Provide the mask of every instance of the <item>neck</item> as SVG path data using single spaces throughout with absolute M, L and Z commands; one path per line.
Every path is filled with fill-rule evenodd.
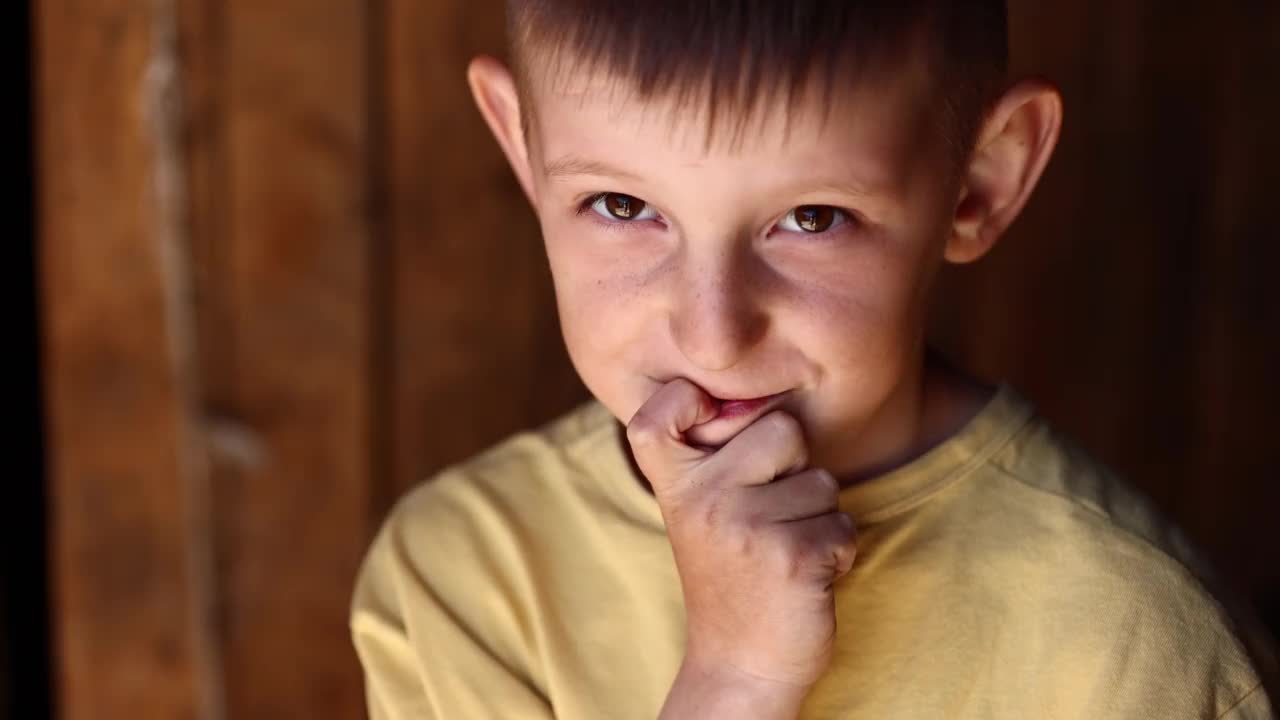
M 823 447 L 815 448 L 811 456 L 814 465 L 828 468 L 840 481 L 842 487 L 848 487 L 884 474 L 909 463 L 955 434 L 977 414 L 990 398 L 995 388 L 983 384 L 951 365 L 944 357 L 922 345 L 901 380 L 871 414 L 858 420 L 857 424 L 843 429 Z

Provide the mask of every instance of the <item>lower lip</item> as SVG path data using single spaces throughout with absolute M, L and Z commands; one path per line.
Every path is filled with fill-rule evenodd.
M 716 419 L 740 417 L 757 411 L 780 396 L 780 394 L 755 399 L 722 401 Z

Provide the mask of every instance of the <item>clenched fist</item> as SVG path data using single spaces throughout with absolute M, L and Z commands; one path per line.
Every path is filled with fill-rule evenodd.
M 754 413 L 717 419 L 720 407 L 716 400 L 690 381 L 679 378 L 664 385 L 635 414 L 627 425 L 627 437 L 638 465 L 651 484 L 663 515 L 682 585 L 687 614 L 687 647 L 684 667 L 668 701 L 668 711 L 681 690 L 697 684 L 745 696 L 770 690 L 801 699 L 830 663 L 835 633 L 833 583 L 851 569 L 855 554 L 853 521 L 837 509 L 838 483 L 828 471 L 807 468 L 807 450 L 800 423 L 787 413 L 765 407 Z M 728 440 L 716 450 L 693 442 L 700 430 L 713 429 Z

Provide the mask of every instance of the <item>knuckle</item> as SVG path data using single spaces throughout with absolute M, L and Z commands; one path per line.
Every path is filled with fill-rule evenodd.
M 645 447 L 655 443 L 661 431 L 660 425 L 642 408 L 635 413 L 628 424 L 626 430 L 627 440 L 635 447 Z
M 794 571 L 794 554 L 789 542 L 785 536 L 772 538 L 767 547 L 767 551 L 763 560 L 769 569 L 770 574 L 789 579 Z
M 831 514 L 831 520 L 841 532 L 841 534 L 847 534 L 851 535 L 855 530 L 855 524 L 853 518 L 849 513 L 842 511 L 836 511 Z
M 842 574 L 847 573 L 852 567 L 855 561 L 857 554 L 857 549 L 856 545 L 850 544 L 844 548 L 840 556 L 841 561 L 839 569 Z
M 837 481 L 833 475 L 825 470 L 819 469 L 807 473 L 809 483 L 813 487 L 814 493 L 830 501 L 833 505 L 838 498 L 839 490 L 839 486 Z
M 681 396 L 699 393 L 700 391 L 697 385 L 687 378 L 683 377 L 677 377 L 670 382 L 665 389 L 669 392 L 677 394 Z
M 856 533 L 852 518 L 845 513 L 836 513 L 834 537 L 832 543 L 832 552 L 834 553 L 838 572 L 842 574 L 846 572 L 851 568 L 857 552 Z
M 772 555 L 771 559 L 774 571 L 789 580 L 801 577 L 812 561 L 813 550 L 812 545 L 794 533 L 780 533 L 772 544 Z
M 808 449 L 804 439 L 802 426 L 794 416 L 782 411 L 775 411 L 762 418 L 767 424 L 770 443 L 784 452 L 787 456 L 788 464 L 796 464 L 802 467 L 808 463 Z
M 851 542 L 837 546 L 833 552 L 835 557 L 837 575 L 843 575 L 851 570 L 857 553 L 857 547 Z
M 776 534 L 771 540 L 768 561 L 772 572 L 788 580 L 812 579 L 818 577 L 828 577 L 833 569 L 840 576 L 851 570 L 856 552 L 851 525 L 846 525 L 840 518 L 845 513 L 832 513 L 823 519 L 813 518 L 802 532 L 798 526 Z
M 852 543 L 856 537 L 857 533 L 856 522 L 849 513 L 838 512 L 841 531 L 841 537 L 843 542 Z
M 759 532 L 745 523 L 740 523 L 726 528 L 724 534 L 724 545 L 738 558 L 749 558 L 753 556 L 756 550 L 757 539 L 760 537 Z
M 837 511 L 828 514 L 824 537 L 826 543 L 833 546 L 844 546 L 852 543 L 855 535 L 852 518 L 846 513 Z
M 768 532 L 768 528 L 771 523 L 769 516 L 764 510 L 758 509 L 752 509 L 745 512 L 738 526 L 742 532 L 749 534 L 760 535 Z
M 802 432 L 799 421 L 789 414 L 781 411 L 773 411 L 768 416 L 773 433 L 781 439 L 789 441 L 802 439 Z
M 726 509 L 725 499 L 721 493 L 714 493 L 699 504 L 698 516 L 704 527 L 709 531 L 719 531 L 725 521 Z

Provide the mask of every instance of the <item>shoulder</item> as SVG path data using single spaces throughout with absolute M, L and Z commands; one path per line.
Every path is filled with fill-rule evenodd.
M 589 401 L 537 428 L 516 433 L 475 456 L 446 467 L 408 490 L 394 505 L 381 524 L 376 542 L 398 544 L 416 565 L 440 564 L 439 571 L 459 567 L 458 558 L 487 552 L 502 556 L 518 547 L 510 545 L 537 533 L 539 524 L 553 523 L 569 506 L 583 501 L 583 495 L 594 490 L 592 466 L 610 429 L 610 414 L 598 402 Z
M 1024 529 L 1028 538 L 1053 543 L 1069 552 L 1062 558 L 1070 568 L 1079 565 L 1098 582 L 1108 579 L 1133 585 L 1129 591 L 1138 595 L 1154 593 L 1199 605 L 1215 605 L 1214 593 L 1223 583 L 1208 558 L 1183 530 L 1145 493 L 1038 415 L 986 463 L 990 474 L 998 479 L 986 489 L 1010 499 L 1016 508 L 1015 523 L 1030 525 Z
M 1045 610 L 1064 631 L 1063 644 L 1086 657 L 1115 664 L 1104 672 L 1127 673 L 1146 678 L 1150 691 L 1163 694 L 1204 691 L 1211 708 L 1220 713 L 1258 690 L 1262 676 L 1270 674 L 1275 662 L 1274 646 L 1252 610 L 1219 575 L 1203 551 L 1147 495 L 1038 415 L 986 462 L 986 474 L 992 482 L 976 483 L 976 492 L 990 502 L 1005 503 L 1010 530 L 1025 543 L 1023 551 L 1043 567 L 1038 576 L 1049 592 L 1042 599 Z
M 588 486 L 583 468 L 605 423 L 603 408 L 589 402 L 538 429 L 518 433 L 471 458 L 443 469 L 402 496 L 383 520 L 362 561 L 351 598 L 348 622 L 354 646 L 366 673 L 370 705 L 397 716 L 437 715 L 442 708 L 471 717 L 494 697 L 503 697 L 504 706 L 523 716 L 546 716 L 545 675 L 537 652 L 540 627 L 531 610 L 537 599 L 550 533 L 537 524 L 552 525 L 580 493 L 574 489 Z
M 352 628 L 367 634 L 371 628 L 397 628 L 403 634 L 412 626 L 433 631 L 457 623 L 490 637 L 518 637 L 519 597 L 530 588 L 548 533 L 538 525 L 552 525 L 577 493 L 573 488 L 586 485 L 583 468 L 605 427 L 608 414 L 598 403 L 587 402 L 539 428 L 514 434 L 475 456 L 445 468 L 407 491 L 386 514 L 362 559 L 351 598 L 350 611 Z

